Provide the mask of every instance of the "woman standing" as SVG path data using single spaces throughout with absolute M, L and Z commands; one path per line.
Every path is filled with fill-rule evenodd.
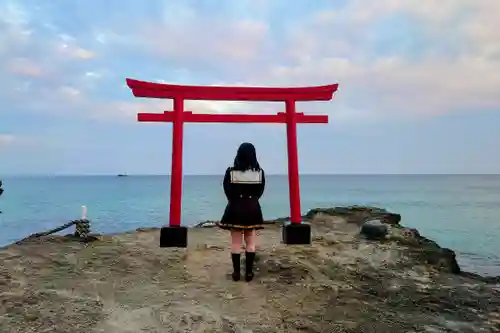
M 246 263 L 245 280 L 250 282 L 253 278 L 253 265 L 255 256 L 256 234 L 256 230 L 263 229 L 263 217 L 259 200 L 264 191 L 265 185 L 265 180 L 264 171 L 260 166 L 257 160 L 255 147 L 250 143 L 244 143 L 240 145 L 234 160 L 234 165 L 226 170 L 223 182 L 223 186 L 228 202 L 221 221 L 218 225 L 222 228 L 231 232 L 231 253 L 233 268 L 232 277 L 234 281 L 240 280 L 240 258 L 243 238 L 244 238 L 246 250 L 245 257 Z

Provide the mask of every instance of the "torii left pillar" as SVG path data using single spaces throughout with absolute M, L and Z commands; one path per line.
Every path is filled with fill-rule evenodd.
M 287 244 L 310 244 L 311 238 L 310 225 L 302 223 L 300 200 L 298 156 L 296 124 L 301 123 L 327 123 L 329 118 L 325 115 L 306 115 L 296 112 L 294 104 L 298 101 L 326 101 L 332 99 L 334 92 L 338 89 L 338 84 L 314 87 L 288 88 L 236 87 L 193 86 L 163 84 L 127 79 L 127 84 L 132 90 L 135 97 L 161 98 L 174 99 L 174 112 L 154 113 L 138 113 L 138 120 L 152 122 L 173 122 L 172 158 L 170 204 L 170 219 L 169 226 L 161 228 L 160 247 L 187 247 L 187 228 L 181 225 L 182 166 L 183 146 L 183 131 L 184 123 L 190 122 L 247 123 L 284 123 L 287 127 L 288 174 L 289 182 L 290 208 L 290 216 L 291 224 L 283 227 L 283 241 Z M 185 99 L 196 100 L 255 101 L 285 102 L 286 112 L 272 115 L 240 114 L 195 114 L 184 110 L 184 103 Z

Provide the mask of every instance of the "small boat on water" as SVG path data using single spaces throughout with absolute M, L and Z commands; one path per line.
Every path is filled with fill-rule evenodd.
M 118 174 L 117 177 L 126 177 L 129 175 L 123 174 Z

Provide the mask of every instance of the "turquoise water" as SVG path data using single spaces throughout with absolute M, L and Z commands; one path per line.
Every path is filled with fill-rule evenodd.
M 489 275 L 500 275 L 500 175 L 441 175 L 313 176 L 306 175 L 301 177 L 302 212 L 306 212 L 309 208 L 357 204 L 378 206 L 402 214 L 404 225 L 418 228 L 422 234 L 458 252 L 460 265 L 467 270 Z M 160 226 L 167 223 L 169 200 L 169 176 L 132 176 L 126 177 L 104 176 L 86 176 L 62 177 L 27 177 L 3 178 L 5 192 L 0 198 L 0 245 L 11 243 L 32 233 L 55 227 L 80 216 L 81 206 L 86 204 L 93 231 L 103 233 L 114 233 L 147 226 Z M 203 220 L 220 218 L 225 203 L 220 176 L 185 176 L 183 194 L 183 223 L 188 226 Z M 289 216 L 287 176 L 268 176 L 266 193 L 261 201 L 266 218 Z

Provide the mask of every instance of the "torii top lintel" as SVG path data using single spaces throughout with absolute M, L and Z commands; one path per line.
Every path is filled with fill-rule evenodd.
M 126 82 L 135 97 L 157 98 L 168 99 L 180 98 L 188 100 L 214 100 L 239 101 L 327 101 L 332 99 L 334 93 L 338 88 L 338 84 L 334 84 L 321 86 L 307 87 L 278 88 L 260 87 L 235 87 L 213 86 L 197 86 L 179 85 L 156 83 L 143 81 L 127 78 Z

